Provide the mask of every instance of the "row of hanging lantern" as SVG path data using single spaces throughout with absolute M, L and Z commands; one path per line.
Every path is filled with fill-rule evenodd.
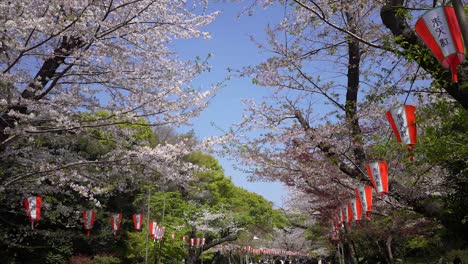
M 250 254 L 259 255 L 275 255 L 294 256 L 301 256 L 305 257 L 309 255 L 308 254 L 303 252 L 297 251 L 289 251 L 277 249 L 271 249 L 263 248 L 257 249 L 250 246 L 245 246 L 242 248 L 242 252 L 243 251 Z
M 190 238 L 190 246 L 191 248 L 196 247 L 204 247 L 205 245 L 206 240 L 203 236 L 202 238 Z
M 365 185 L 354 189 L 355 197 L 347 200 L 337 209 L 330 220 L 331 224 L 330 238 L 333 242 L 339 240 L 339 228 L 347 223 L 350 228 L 353 221 L 358 224 L 362 220 L 364 215 L 367 220 L 369 220 L 372 212 L 372 206 L 373 190 L 380 195 L 386 195 L 389 189 L 388 164 L 384 161 L 372 161 L 366 165 L 366 170 L 373 187 Z M 398 142 L 403 145 L 411 152 L 415 147 L 417 141 L 416 122 L 415 112 L 416 108 L 410 105 L 403 105 L 387 111 L 386 117 L 389 122 L 395 136 Z M 411 154 L 410 161 L 415 160 Z
M 443 67 L 451 71 L 453 81 L 458 83 L 457 68 L 465 59 L 464 46 L 460 28 L 454 8 L 450 6 L 440 6 L 430 10 L 424 14 L 418 20 L 415 27 L 416 32 L 431 51 L 436 58 Z M 362 212 L 365 212 L 366 218 L 370 220 L 370 214 L 372 211 L 372 187 L 368 186 L 364 186 L 358 189 L 355 189 L 356 197 L 347 201 L 339 208 L 338 213 L 331 219 L 332 227 L 330 234 L 331 240 L 337 240 L 340 226 L 347 222 L 349 226 L 353 220 L 357 222 L 362 219 Z M 392 109 L 386 113 L 386 117 L 389 122 L 391 127 L 398 142 L 406 146 L 409 152 L 413 151 L 417 142 L 415 107 L 410 105 L 405 105 Z M 367 171 L 375 191 L 383 196 L 388 193 L 388 170 L 386 161 L 377 161 L 369 163 L 366 167 Z M 410 154 L 410 161 L 414 160 L 413 156 Z
M 40 218 L 42 200 L 42 196 L 31 196 L 33 197 L 24 198 L 23 202 L 28 216 L 31 222 L 32 230 Z M 92 229 L 96 218 L 96 210 L 84 210 L 82 214 L 83 222 L 83 226 L 88 238 Z M 165 227 L 157 225 L 157 222 L 153 221 L 149 223 L 149 231 L 151 238 L 155 241 L 160 241 L 163 237 L 165 233 Z M 110 221 L 114 235 L 117 235 L 120 229 L 122 218 L 122 213 L 114 213 L 116 214 L 111 214 Z M 142 229 L 143 219 L 143 214 L 132 214 L 133 226 L 136 232 L 138 232 Z M 190 247 L 195 247 L 204 246 L 206 239 L 204 238 L 190 238 Z M 177 236 L 173 232 L 170 237 L 174 241 Z M 186 240 L 186 236 L 182 236 L 180 241 L 185 242 Z
M 465 59 L 465 49 L 460 26 L 454 7 L 450 6 L 439 6 L 428 11 L 419 18 L 415 26 L 415 31 L 437 59 L 443 68 L 450 69 L 453 82 L 458 83 L 457 68 Z M 408 151 L 412 152 L 416 144 L 417 138 L 416 125 L 415 107 L 410 105 L 405 105 L 392 109 L 386 113 L 386 117 L 389 122 L 391 127 L 398 142 L 406 146 Z M 384 161 L 370 163 L 366 168 L 376 191 L 381 194 L 386 194 L 388 191 L 388 169 Z M 363 209 L 367 207 L 371 212 L 372 200 L 372 189 L 365 194 L 366 198 L 370 198 L 370 206 L 366 203 L 369 199 L 362 199 L 361 191 L 356 192 L 357 199 L 351 199 L 355 201 L 355 206 L 351 205 L 352 210 L 355 220 L 360 219 L 359 207 Z M 415 159 L 410 154 L 410 162 Z M 366 210 L 366 216 L 369 217 Z M 359 202 L 362 206 L 358 206 Z
M 454 8 L 450 6 L 440 6 L 432 9 L 421 16 L 416 23 L 415 30 L 420 37 L 436 58 L 443 67 L 450 70 L 453 82 L 458 83 L 457 68 L 465 59 L 465 50 L 459 22 Z M 372 187 L 368 186 L 364 186 L 355 190 L 356 197 L 347 201 L 337 210 L 338 212 L 331 220 L 332 228 L 330 234 L 331 240 L 337 240 L 340 226 L 347 222 L 350 227 L 352 220 L 359 222 L 362 218 L 362 213 L 365 212 L 366 217 L 369 221 L 372 210 Z M 399 143 L 405 145 L 407 149 L 410 153 L 414 150 L 417 140 L 415 107 L 410 105 L 404 105 L 392 109 L 386 113 L 386 117 L 390 124 L 396 138 Z M 383 196 L 388 193 L 388 169 L 386 161 L 377 161 L 367 164 L 366 169 L 375 191 Z M 413 161 L 414 157 L 410 154 L 409 160 Z

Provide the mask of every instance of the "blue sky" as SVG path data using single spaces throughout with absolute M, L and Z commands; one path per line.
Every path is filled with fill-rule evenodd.
M 210 1 L 210 10 L 221 10 L 220 14 L 214 22 L 204 29 L 212 34 L 211 40 L 197 39 L 178 42 L 175 48 L 182 58 L 192 59 L 198 56 L 205 58 L 210 52 L 213 56 L 208 60 L 213 69 L 196 80 L 193 85 L 206 89 L 212 84 L 221 81 L 228 75 L 227 68 L 238 69 L 244 66 L 257 64 L 269 54 L 261 53 L 250 39 L 250 35 L 261 41 L 265 39 L 264 29 L 267 27 L 268 23 L 273 24 L 282 18 L 282 7 L 266 9 L 257 8 L 254 14 L 250 16 L 244 15 L 238 18 L 239 14 L 248 3 L 234 3 L 226 1 Z M 268 89 L 253 85 L 250 79 L 230 79 L 225 85 L 209 103 L 208 107 L 200 116 L 192 121 L 193 127 L 180 129 L 180 131 L 193 129 L 199 138 L 204 138 L 210 136 L 222 135 L 222 130 L 227 130 L 231 125 L 240 121 L 243 107 L 240 99 L 252 98 L 259 99 L 268 94 Z M 217 157 L 225 171 L 225 175 L 232 177 L 234 184 L 261 195 L 272 202 L 277 206 L 281 206 L 286 195 L 286 190 L 280 183 L 249 182 L 245 174 L 233 168 L 234 163 L 226 158 Z

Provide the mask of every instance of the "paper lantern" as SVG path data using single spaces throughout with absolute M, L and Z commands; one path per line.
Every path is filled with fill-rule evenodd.
M 464 47 L 459 24 L 453 7 L 447 6 L 439 6 L 427 12 L 417 21 L 415 30 L 443 67 L 451 70 L 453 82 L 458 82 L 457 72 L 456 68 L 464 61 Z
M 159 226 L 158 227 L 157 222 L 153 222 L 155 221 L 149 223 L 149 228 L 150 234 L 152 238 L 154 241 L 159 240 L 161 240 L 163 236 L 165 233 L 165 227 Z
M 157 241 L 161 240 L 165 233 L 165 227 L 161 226 L 158 226 L 156 232 L 156 237 L 155 235 L 156 240 L 159 240 Z
M 190 238 L 190 247 L 193 247 L 195 242 L 195 239 L 194 238 Z
M 96 211 L 94 210 L 87 210 L 83 211 L 83 222 L 84 228 L 86 231 L 88 238 L 90 234 L 90 231 L 92 228 L 93 227 L 96 215 Z
M 171 235 L 171 239 L 174 240 L 176 235 L 174 234 L 176 233 L 172 233 Z
M 200 238 L 196 238 L 195 243 L 195 244 L 198 248 L 200 245 Z
M 41 210 L 42 198 L 41 196 L 34 196 L 26 198 L 23 199 L 23 203 L 27 213 L 27 215 L 30 220 L 32 229 L 34 230 L 35 225 L 40 219 Z
M 204 247 L 206 240 L 204 237 L 201 239 L 201 246 Z
M 341 209 L 342 213 L 342 222 L 347 222 L 349 226 L 352 221 L 352 211 L 351 206 L 349 200 L 348 200 L 342 205 Z
M 404 106 L 399 106 L 387 111 L 386 116 L 396 137 L 398 142 L 402 144 L 407 146 L 408 151 L 412 151 L 415 146 L 417 141 L 416 120 L 415 114 L 416 108 L 411 105 L 402 105 Z M 412 155 L 409 160 L 413 160 Z
M 122 214 L 120 213 L 116 214 L 112 214 L 111 217 L 111 223 L 112 229 L 114 233 L 114 236 L 117 235 L 117 234 L 120 229 L 121 222 L 122 218 Z
M 362 206 L 360 200 L 356 198 L 352 198 L 354 199 L 350 199 L 350 203 L 353 219 L 356 222 L 361 220 L 362 218 Z
M 181 239 L 182 242 L 185 242 L 186 241 L 186 237 L 184 236 L 182 236 Z
M 158 225 L 157 227 L 157 222 L 153 221 L 149 223 L 149 229 L 150 235 L 154 241 L 156 238 L 157 231 Z
M 384 161 L 375 161 L 377 162 L 372 162 L 367 165 L 366 169 L 376 192 L 380 194 L 387 194 L 388 192 L 388 172 L 387 163 Z
M 362 207 L 362 209 L 365 214 L 367 219 L 368 219 L 369 221 L 372 210 L 372 187 L 370 186 L 362 186 L 362 187 L 354 189 L 357 199 L 359 199 Z
M 132 218 L 133 220 L 133 224 L 134 228 L 136 231 L 137 233 L 140 229 L 141 231 L 143 220 L 143 214 L 133 214 Z

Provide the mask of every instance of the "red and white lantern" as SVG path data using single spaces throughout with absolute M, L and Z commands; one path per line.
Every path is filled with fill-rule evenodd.
M 375 161 L 377 162 L 372 162 L 367 165 L 366 169 L 376 192 L 380 194 L 387 194 L 388 192 L 388 170 L 387 163 L 384 161 Z
M 354 189 L 357 199 L 359 199 L 362 206 L 362 209 L 365 214 L 367 219 L 368 219 L 369 221 L 372 210 L 372 187 L 370 186 L 362 186 L 362 187 Z
M 27 215 L 30 220 L 32 229 L 34 229 L 35 224 L 40 220 L 41 207 L 42 201 L 42 197 L 40 196 L 33 196 L 31 197 L 25 198 L 23 199 L 23 203 L 27 213 Z
M 136 232 L 140 232 L 138 231 L 141 230 L 143 221 L 143 214 L 133 214 L 132 218 L 133 220 L 134 230 L 135 228 Z
M 464 48 L 463 41 L 459 24 L 453 7 L 447 6 L 439 6 L 427 12 L 417 21 L 415 30 L 443 67 L 451 70 L 452 76 L 452 80 L 456 83 L 458 80 L 456 68 L 464 61 Z
M 165 227 L 159 226 L 157 226 L 156 231 L 155 238 L 153 239 L 159 240 L 157 241 L 161 240 L 165 233 Z
M 190 247 L 194 247 L 195 241 L 195 239 L 194 238 L 190 238 Z
M 407 146 L 409 152 L 411 152 L 414 148 L 416 144 L 417 140 L 416 119 L 415 114 L 416 108 L 411 105 L 403 105 L 392 109 L 386 113 L 386 118 L 387 118 L 396 137 L 398 142 L 402 144 Z M 411 155 L 410 159 L 412 162 L 413 158 Z
M 204 247 L 206 240 L 204 237 L 201 239 L 201 246 Z
M 354 221 L 361 221 L 362 217 L 362 206 L 360 200 L 357 198 L 352 198 L 354 199 L 350 199 L 350 204 L 352 212 L 352 214 Z
M 87 210 L 83 211 L 83 222 L 84 228 L 86 231 L 88 238 L 90 234 L 90 231 L 92 228 L 93 227 L 96 215 L 96 211 L 94 210 Z
M 201 243 L 200 238 L 196 238 L 195 241 L 196 248 L 197 247 L 201 246 L 200 245 L 200 241 Z
M 153 221 L 149 223 L 149 228 L 150 234 L 153 240 L 157 239 L 156 238 L 157 230 L 158 229 L 157 222 Z
M 120 213 L 116 214 L 112 214 L 110 219 L 113 232 L 114 232 L 114 235 L 118 235 L 117 234 L 120 229 L 121 222 L 122 218 L 122 214 Z
M 352 211 L 351 206 L 349 200 L 348 200 L 342 205 L 341 209 L 342 215 L 342 219 L 343 223 L 348 223 L 349 226 L 352 221 Z

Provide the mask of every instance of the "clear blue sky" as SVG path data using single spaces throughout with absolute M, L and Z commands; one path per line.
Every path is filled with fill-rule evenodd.
M 175 48 L 181 57 L 193 59 L 197 56 L 204 58 L 210 53 L 214 56 L 208 61 L 212 67 L 212 71 L 204 74 L 193 83 L 197 87 L 208 88 L 211 84 L 221 81 L 228 75 L 227 68 L 238 69 L 248 65 L 255 65 L 269 55 L 261 52 L 250 39 L 250 35 L 261 41 L 265 39 L 264 30 L 268 23 L 273 24 L 282 18 L 283 12 L 281 7 L 266 9 L 257 8 L 252 16 L 244 15 L 238 18 L 239 14 L 248 3 L 233 3 L 229 1 L 210 1 L 210 10 L 220 10 L 221 13 L 214 22 L 205 28 L 213 37 L 209 40 L 197 39 L 178 42 Z M 186 131 L 192 129 L 199 138 L 204 138 L 210 136 L 223 135 L 221 130 L 227 130 L 231 125 L 240 121 L 243 107 L 240 99 L 251 98 L 259 99 L 268 93 L 268 89 L 253 85 L 250 79 L 232 79 L 225 85 L 209 103 L 208 107 L 199 118 L 193 120 L 193 127 L 181 129 Z M 261 195 L 272 202 L 277 206 L 281 206 L 287 190 L 279 183 L 249 182 L 243 173 L 233 169 L 234 163 L 224 158 L 217 157 L 225 171 L 225 175 L 232 177 L 234 184 Z

